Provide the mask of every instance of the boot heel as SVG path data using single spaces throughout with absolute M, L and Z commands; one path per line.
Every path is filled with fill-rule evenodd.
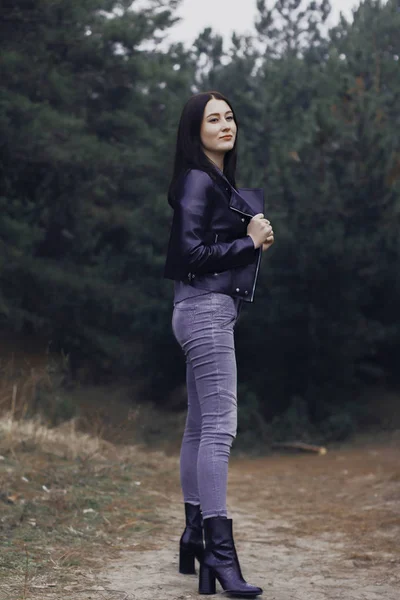
M 195 567 L 195 552 L 189 552 L 182 548 L 180 548 L 179 561 L 179 572 L 182 574 L 196 574 Z
M 204 565 L 200 565 L 199 588 L 199 594 L 209 595 L 216 594 L 216 578 L 214 573 L 212 569 Z

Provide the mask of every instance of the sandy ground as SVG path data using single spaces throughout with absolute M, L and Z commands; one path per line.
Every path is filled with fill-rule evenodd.
M 309 455 L 274 456 L 260 459 L 236 459 L 231 461 L 229 488 L 229 509 L 234 521 L 235 538 L 242 569 L 247 580 L 264 588 L 263 598 L 271 600 L 400 600 L 400 448 L 399 443 L 330 451 L 325 456 Z M 178 543 L 184 521 L 178 481 L 160 479 L 158 487 L 160 515 L 166 523 L 161 532 L 132 540 L 131 546 L 103 570 L 101 577 L 104 587 L 101 595 L 95 593 L 90 597 L 126 600 L 186 600 L 198 598 L 196 576 L 182 576 L 177 573 Z
M 233 519 L 236 544 L 244 575 L 248 581 L 265 588 L 262 598 L 270 600 L 400 600 L 400 435 L 396 441 L 331 449 L 324 456 L 307 454 L 275 455 L 262 458 L 231 458 L 228 497 L 228 508 Z M 128 538 L 115 536 L 105 544 L 103 556 L 88 544 L 84 551 L 88 559 L 84 564 L 71 567 L 65 575 L 64 568 L 55 566 L 52 572 L 39 572 L 29 581 L 12 581 L 0 587 L 0 600 L 199 600 L 197 577 L 178 575 L 178 542 L 183 528 L 184 518 L 178 475 L 178 457 L 159 453 L 157 467 L 149 470 L 140 488 L 154 518 L 150 519 L 147 526 Z

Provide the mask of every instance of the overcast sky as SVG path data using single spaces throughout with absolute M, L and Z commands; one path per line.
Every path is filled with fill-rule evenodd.
M 208 26 L 212 27 L 214 31 L 223 35 L 228 41 L 233 31 L 240 33 L 251 32 L 257 11 L 256 6 L 256 0 L 183 0 L 182 5 L 178 13 L 182 20 L 171 32 L 169 39 L 173 41 L 181 41 L 187 43 L 192 43 L 198 33 Z M 360 0 L 330 0 L 333 8 L 333 25 L 342 11 L 346 16 L 351 16 L 352 9 L 360 4 Z

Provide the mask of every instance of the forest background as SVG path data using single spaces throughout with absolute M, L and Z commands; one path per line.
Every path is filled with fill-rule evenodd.
M 184 410 L 184 359 L 171 331 L 172 283 L 162 276 L 172 214 L 166 198 L 171 172 L 177 125 L 182 106 L 192 92 L 216 88 L 232 100 L 241 126 L 238 185 L 266 189 L 266 214 L 274 226 L 276 243 L 264 256 L 254 305 L 244 307 L 236 335 L 239 376 L 239 421 L 244 440 L 306 437 L 335 441 L 367 427 L 398 428 L 400 336 L 398 313 L 400 302 L 400 68 L 400 13 L 397 1 L 364 0 L 354 13 L 354 21 L 342 20 L 329 32 L 325 26 L 330 10 L 329 1 L 259 0 L 255 36 L 234 35 L 228 47 L 212 29 L 205 29 L 190 48 L 164 39 L 175 21 L 179 0 L 117 1 L 111 0 L 14 0 L 0 5 L 0 325 L 4 340 L 15 335 L 43 340 L 52 356 L 62 356 L 64 388 L 122 381 L 131 389 L 125 401 L 153 404 L 170 412 Z M 70 417 L 80 408 L 71 404 L 52 415 Z M 382 407 L 390 397 L 390 412 Z

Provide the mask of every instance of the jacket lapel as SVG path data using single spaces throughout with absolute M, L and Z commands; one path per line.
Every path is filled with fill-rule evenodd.
M 233 187 L 229 204 L 231 209 L 239 211 L 247 216 L 252 217 L 257 214 L 264 212 L 264 190 L 261 188 L 240 188 L 237 192 Z
M 264 213 L 264 190 L 261 188 L 240 188 L 237 190 L 233 187 L 223 173 L 219 169 L 217 174 L 221 178 L 220 183 L 221 187 L 228 194 L 229 200 L 229 207 L 233 210 L 238 212 L 250 218 L 259 213 Z
M 239 188 L 239 195 L 236 191 L 236 196 L 240 196 L 241 201 L 245 201 L 246 205 L 250 208 L 252 218 L 259 213 L 264 213 L 264 190 L 261 188 Z M 233 193 L 231 199 L 230 206 L 235 207 L 237 202 L 236 197 L 233 201 Z

